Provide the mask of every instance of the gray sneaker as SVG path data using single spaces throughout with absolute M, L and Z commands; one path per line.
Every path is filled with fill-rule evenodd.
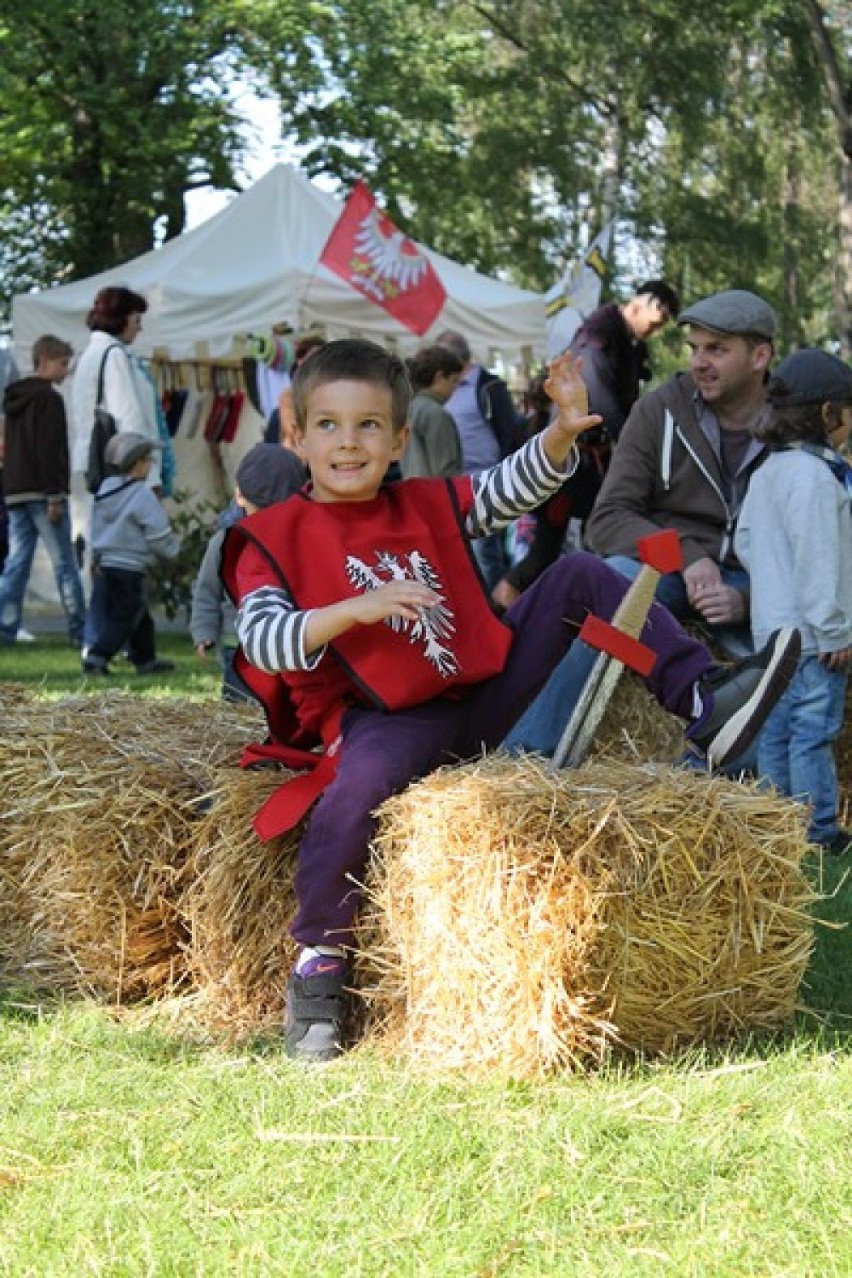
M 706 708 L 704 713 L 688 730 L 685 737 L 705 753 L 712 766 L 719 768 L 743 754 L 754 741 L 769 714 L 786 689 L 796 670 L 801 650 L 801 635 L 796 628 L 784 628 L 773 633 L 764 648 L 752 656 L 727 666 L 718 666 L 702 679 L 699 686 Z
M 326 962 L 327 970 L 303 977 L 294 972 L 289 979 L 287 993 L 285 1029 L 285 1052 L 292 1058 L 321 1063 L 334 1060 L 345 1051 L 345 1029 L 348 1017 L 349 1001 L 346 989 L 346 970 L 342 961 L 333 959 Z

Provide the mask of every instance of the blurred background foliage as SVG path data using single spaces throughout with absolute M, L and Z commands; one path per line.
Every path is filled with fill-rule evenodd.
M 268 138 L 270 157 L 293 155 L 308 174 L 335 181 L 342 196 L 359 176 L 411 236 L 477 269 L 537 290 L 549 287 L 611 216 L 618 222 L 606 296 L 625 297 L 640 279 L 664 274 L 688 300 L 722 287 L 749 287 L 767 296 L 782 316 L 781 350 L 805 341 L 852 348 L 852 17 L 849 0 L 720 0 L 698 9 L 669 0 L 311 0 L 49 0 L 29 5 L 0 0 L 0 322 L 7 325 L 12 294 L 80 278 L 122 262 L 183 230 L 186 193 L 206 187 L 237 190 L 247 142 L 237 86 L 247 84 L 280 105 L 281 137 Z

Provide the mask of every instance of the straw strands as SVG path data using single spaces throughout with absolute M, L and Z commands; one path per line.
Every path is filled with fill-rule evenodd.
M 37 987 L 82 991 L 119 1001 L 173 989 L 187 979 L 183 954 L 188 929 L 179 906 L 191 867 L 198 807 L 216 767 L 237 757 L 239 745 L 257 735 L 257 715 L 241 716 L 229 708 L 165 701 L 147 701 L 120 694 L 49 701 L 24 698 L 4 687 L 0 691 L 3 732 L 0 753 L 0 975 Z
M 812 943 L 811 890 L 799 867 L 806 848 L 800 808 L 748 786 L 657 766 L 598 760 L 574 772 L 551 773 L 532 757 L 515 760 L 498 754 L 466 767 L 439 771 L 383 805 L 371 887 L 372 965 L 362 976 L 369 998 L 384 1012 L 384 1041 L 417 1064 L 478 1070 L 495 1067 L 520 1077 L 598 1062 L 614 1047 L 663 1051 L 749 1028 L 776 1026 L 791 1016 Z
M 236 1035 L 281 1024 L 286 979 L 298 951 L 288 932 L 296 909 L 294 882 L 296 854 L 303 826 L 263 845 L 254 834 L 250 821 L 263 802 L 289 774 L 279 771 L 242 772 L 224 767 L 216 773 L 209 797 L 210 809 L 196 827 L 186 889 L 181 898 L 181 913 L 188 930 L 187 963 L 193 984 L 204 993 L 207 1023 Z
M 425 1063 L 528 1074 L 594 1064 L 617 1045 L 659 1051 L 745 1026 L 773 1025 L 789 1016 L 810 947 L 809 890 L 798 866 L 804 847 L 801 808 L 744 786 L 634 761 L 642 757 L 673 758 L 680 752 L 681 734 L 636 681 L 624 680 L 600 733 L 599 755 L 581 770 L 553 776 L 536 760 L 499 757 L 434 774 L 382 808 L 356 965 L 370 1039 Z M 0 982 L 93 995 L 119 1004 L 155 1000 L 172 1023 L 241 1035 L 281 1025 L 284 985 L 296 950 L 288 929 L 295 911 L 294 866 L 301 828 L 265 845 L 256 840 L 250 824 L 259 805 L 286 776 L 280 771 L 243 772 L 236 766 L 241 748 L 265 732 L 260 711 L 226 704 L 143 700 L 111 690 L 102 696 L 40 701 L 0 685 Z

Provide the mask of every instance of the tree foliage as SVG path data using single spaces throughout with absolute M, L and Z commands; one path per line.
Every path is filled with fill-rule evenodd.
M 337 178 L 343 192 L 362 176 L 398 222 L 416 237 L 457 259 L 531 287 L 546 288 L 610 215 L 619 218 L 612 291 L 625 293 L 642 274 L 665 273 L 690 298 L 723 286 L 756 287 L 780 309 L 786 342 L 824 340 L 843 330 L 852 285 L 838 268 L 838 238 L 847 220 L 852 264 L 852 186 L 848 162 L 851 21 L 847 4 L 810 0 L 715 0 L 711 14 L 668 0 L 349 0 L 116 0 L 46 0 L 18 8 L 0 0 L 0 44 L 5 74 L 0 83 L 0 269 L 15 288 L 83 276 L 151 247 L 155 225 L 174 235 L 183 227 L 183 195 L 195 185 L 234 186 L 242 144 L 230 83 L 237 74 L 267 88 L 280 99 L 283 136 L 297 149 L 308 172 Z

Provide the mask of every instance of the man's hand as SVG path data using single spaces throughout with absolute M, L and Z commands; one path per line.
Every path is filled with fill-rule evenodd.
M 848 669 L 852 664 L 852 646 L 829 653 L 819 653 L 819 661 L 824 667 L 833 672 L 840 672 Z
M 689 604 L 710 624 L 715 625 L 739 623 L 746 620 L 746 606 L 744 597 L 737 589 L 724 583 L 718 565 L 707 556 L 684 568 L 683 577 Z
M 491 595 L 492 601 L 500 608 L 505 610 L 511 607 L 517 600 L 520 596 L 520 592 L 505 579 L 502 579 L 493 589 Z
M 62 518 L 65 507 L 63 498 L 50 498 L 47 503 L 47 511 L 48 519 L 51 524 L 57 524 Z
M 542 433 L 541 437 L 547 457 L 555 466 L 563 466 L 579 434 L 600 424 L 602 417 L 588 412 L 588 392 L 580 374 L 581 362 L 567 352 L 550 363 L 548 376 L 544 383 L 545 390 L 558 409 L 557 415 Z

